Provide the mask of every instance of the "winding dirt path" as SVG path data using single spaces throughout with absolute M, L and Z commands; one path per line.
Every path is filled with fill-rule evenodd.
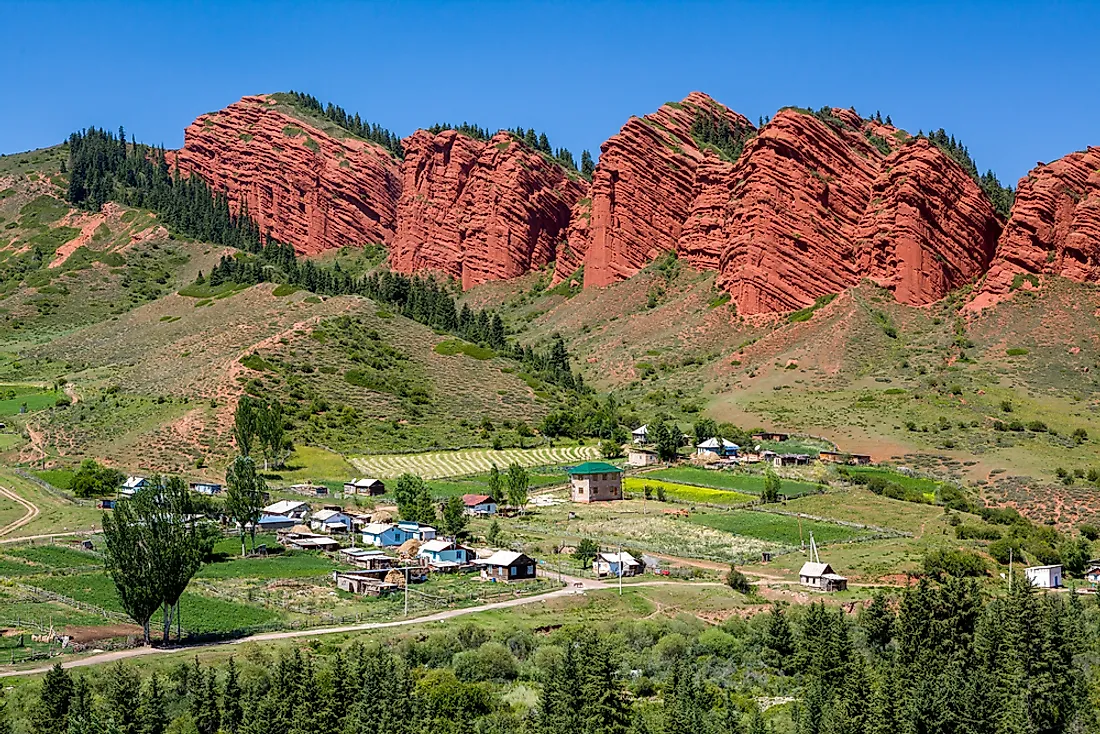
M 9 499 L 22 506 L 26 511 L 24 515 L 19 519 L 1 528 L 0 529 L 0 536 L 7 535 L 34 520 L 39 515 L 40 510 L 36 505 L 17 494 L 13 491 L 4 487 L 0 487 L 0 495 Z

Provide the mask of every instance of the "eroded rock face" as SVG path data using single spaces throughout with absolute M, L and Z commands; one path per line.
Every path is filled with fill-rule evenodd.
M 618 133 L 603 144 L 590 190 L 591 206 L 587 243 L 570 247 L 585 250 L 585 286 L 604 286 L 631 276 L 662 253 L 675 250 L 695 194 L 696 169 L 706 156 L 691 135 L 692 124 L 700 114 L 752 131 L 756 128 L 745 118 L 697 91 L 678 103 L 671 103 L 642 118 L 631 118 Z
M 857 271 L 891 290 L 897 300 L 910 305 L 924 305 L 940 299 L 953 290 L 977 279 L 986 269 L 992 259 L 1001 227 L 991 204 L 971 177 L 958 165 L 925 139 L 914 139 L 884 160 L 872 188 L 872 197 L 856 233 Z
M 487 281 L 516 277 L 554 261 L 569 225 L 571 208 L 586 194 L 584 181 L 502 131 L 485 143 L 450 130 L 434 135 L 421 129 L 404 141 L 405 159 L 402 168 L 402 193 L 398 206 L 398 226 L 390 257 L 391 266 L 402 273 L 433 269 L 461 279 L 464 289 Z
M 336 138 L 277 109 L 274 101 L 264 96 L 249 96 L 220 111 L 201 116 L 185 130 L 185 144 L 173 157 L 184 175 L 199 174 L 214 188 L 226 192 L 235 210 L 243 204 L 264 234 L 293 245 L 300 254 L 316 254 L 332 248 L 391 242 L 396 225 L 400 187 L 399 162 L 382 146 L 350 136 Z
M 1100 148 L 1090 146 L 1086 151 L 1072 153 L 1047 165 L 1039 165 L 1020 180 L 1008 223 L 1000 237 L 994 258 L 980 292 L 969 306 L 973 309 L 983 308 L 1008 295 L 1017 288 L 1030 288 L 1037 284 L 1039 275 L 1059 275 L 1080 282 L 1100 282 Z

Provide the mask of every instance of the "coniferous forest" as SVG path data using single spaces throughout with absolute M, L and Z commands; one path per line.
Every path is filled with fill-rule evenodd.
M 317 266 L 312 260 L 298 258 L 292 246 L 263 236 L 245 208 L 234 214 L 224 193 L 212 191 L 199 176 L 184 177 L 168 166 L 164 150 L 127 142 L 122 128 L 117 136 L 105 130 L 93 128 L 70 135 L 70 181 L 68 195 L 73 205 L 95 211 L 111 200 L 156 211 L 166 226 L 186 236 L 235 248 L 247 254 L 243 257 L 224 256 L 205 281 L 213 286 L 228 282 L 250 285 L 266 282 L 290 284 L 323 295 L 363 295 L 393 308 L 401 314 L 430 327 L 491 348 L 518 362 L 542 379 L 572 392 L 587 393 L 582 377 L 571 369 L 568 352 L 561 338 L 556 336 L 546 348 L 538 349 L 507 340 L 501 316 L 464 305 L 458 309 L 454 296 L 434 278 L 399 274 L 388 271 L 355 277 L 341 270 L 338 264 L 331 268 Z
M 120 663 L 94 675 L 53 669 L 40 687 L 8 705 L 7 716 L 35 734 L 63 732 L 286 734 L 418 733 L 535 734 L 862 734 L 994 734 L 1084 732 L 1097 730 L 1095 650 L 1100 609 L 1072 594 L 1042 595 L 1020 580 L 994 598 L 983 597 L 973 581 L 952 580 L 941 586 L 925 581 L 899 593 L 881 593 L 855 615 L 817 602 L 804 607 L 777 606 L 748 620 L 735 616 L 716 627 L 685 619 L 643 620 L 604 626 L 567 626 L 537 633 L 524 628 L 459 626 L 404 636 L 381 643 L 325 644 L 325 639 L 276 653 L 257 647 L 216 665 L 183 660 L 142 679 L 133 667 Z

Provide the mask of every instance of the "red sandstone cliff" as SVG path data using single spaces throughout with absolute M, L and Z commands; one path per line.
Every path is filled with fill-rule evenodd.
M 696 91 L 679 103 L 669 103 L 644 118 L 631 118 L 618 133 L 603 144 L 590 189 L 591 207 L 586 242 L 570 240 L 571 250 L 585 250 L 585 286 L 602 286 L 630 277 L 661 253 L 675 249 L 695 193 L 696 168 L 705 156 L 692 137 L 691 128 L 697 116 L 704 115 L 751 131 L 755 129 L 747 119 Z
M 856 233 L 856 266 L 859 273 L 892 290 L 897 301 L 913 305 L 924 305 L 943 298 L 948 292 L 973 281 L 985 272 L 993 256 L 1001 226 L 991 204 L 973 179 L 958 165 L 925 139 L 915 139 L 884 160 L 872 189 L 872 198 Z
M 235 209 L 243 202 L 263 232 L 281 241 L 291 243 L 300 254 L 315 254 L 331 248 L 391 242 L 397 220 L 396 207 L 400 189 L 399 162 L 382 146 L 347 135 L 338 139 L 279 110 L 275 102 L 264 96 L 250 96 L 218 112 L 202 115 L 185 130 L 185 146 L 174 156 L 182 173 L 201 175 L 213 188 L 226 191 Z
M 1019 287 L 1032 287 L 1032 276 L 1049 274 L 1063 276 L 1079 282 L 1100 282 L 1100 148 L 1090 147 L 1086 151 L 1072 153 L 1049 164 L 1037 166 L 1019 181 L 1015 201 L 983 286 L 968 308 L 979 309 L 994 303 Z
M 485 143 L 450 130 L 434 135 L 421 129 L 404 141 L 405 159 L 402 165 L 402 191 L 398 206 L 397 231 L 390 253 L 390 266 L 401 272 L 436 270 L 461 279 L 464 288 L 491 280 L 513 278 L 554 261 L 570 219 L 570 210 L 585 194 L 585 182 L 503 131 Z

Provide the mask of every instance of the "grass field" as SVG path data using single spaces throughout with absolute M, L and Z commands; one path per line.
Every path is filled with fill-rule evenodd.
M 12 490 L 38 507 L 41 513 L 32 521 L 4 537 L 4 540 L 42 534 L 73 532 L 89 532 L 101 525 L 102 513 L 90 502 L 85 504 L 77 503 L 47 491 L 40 486 L 17 475 L 9 469 L 0 466 L 0 485 Z M 20 516 L 24 513 L 20 511 L 16 514 Z
M 757 496 L 734 491 L 682 484 L 658 479 L 649 479 L 650 474 L 640 477 L 628 477 L 623 480 L 624 490 L 635 496 L 642 496 L 646 487 L 651 487 L 653 491 L 651 498 L 656 498 L 658 488 L 662 489 L 669 499 L 681 501 L 720 505 L 742 505 L 756 500 Z
M 803 541 L 808 542 L 810 531 L 814 534 L 815 541 L 821 544 L 851 540 L 870 535 L 866 531 L 835 524 L 757 511 L 735 511 L 727 513 L 710 513 L 692 514 L 687 520 L 694 524 L 727 532 L 788 546 L 799 546 Z
M 579 463 L 600 457 L 596 446 L 572 446 L 568 447 L 543 447 L 528 449 L 505 449 L 501 450 L 481 449 L 424 453 L 352 457 L 348 460 L 363 474 L 384 479 L 396 477 L 404 473 L 412 473 L 427 479 L 464 476 L 488 471 L 494 464 L 499 468 L 503 469 L 513 462 L 523 466 L 532 467 Z
M 644 476 L 676 482 L 750 494 L 759 495 L 763 490 L 764 478 L 760 475 L 722 470 L 711 470 L 694 467 L 671 467 L 645 473 Z M 780 493 L 790 497 L 796 497 L 819 492 L 819 485 L 809 482 L 784 478 L 780 478 L 781 486 Z
M 311 553 L 291 553 L 264 558 L 237 558 L 205 565 L 198 573 L 197 577 L 218 579 L 239 578 L 269 579 L 323 576 L 342 566 L 324 556 Z

